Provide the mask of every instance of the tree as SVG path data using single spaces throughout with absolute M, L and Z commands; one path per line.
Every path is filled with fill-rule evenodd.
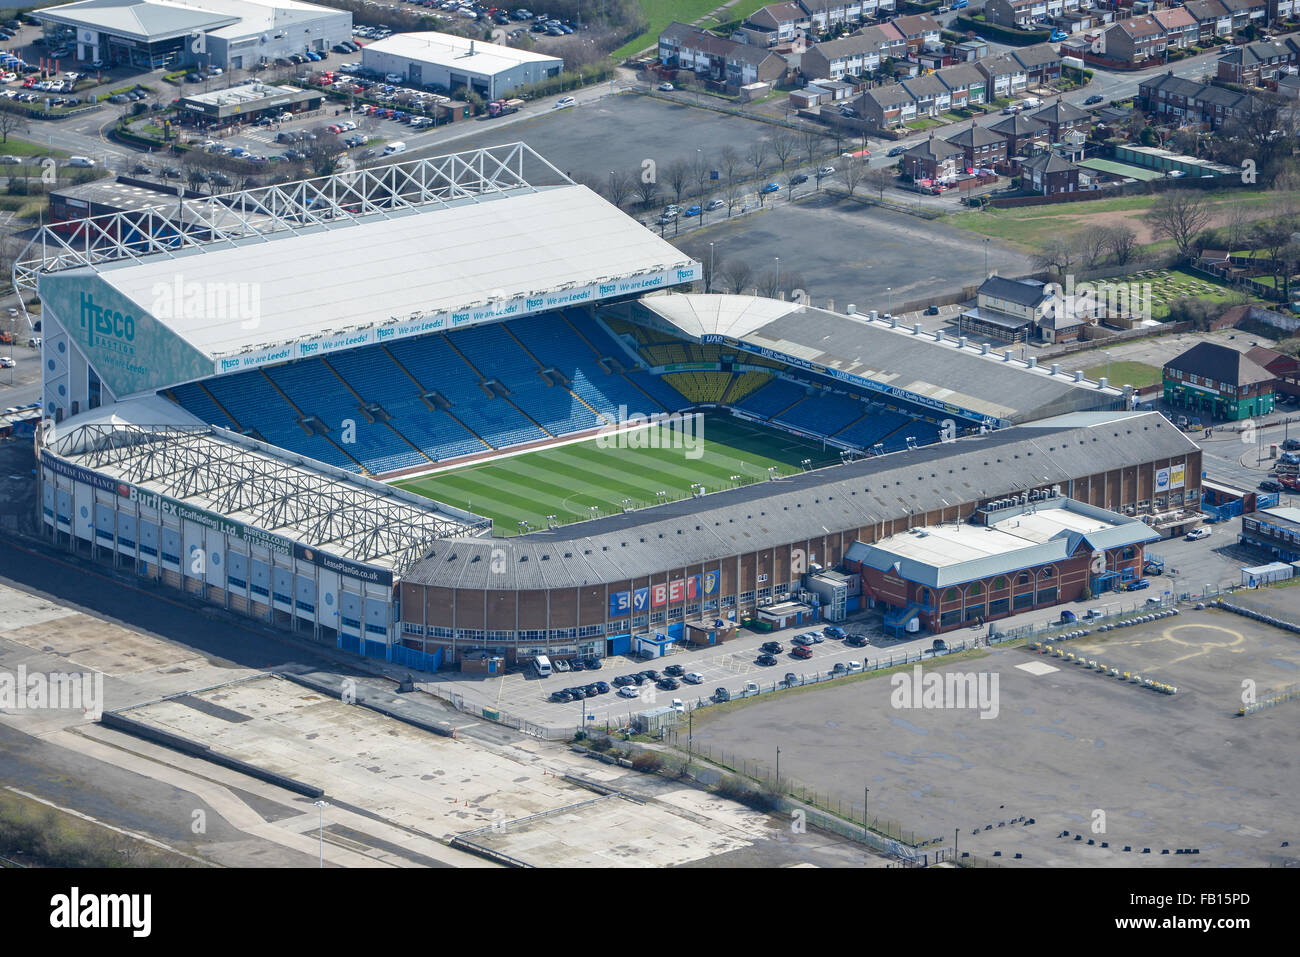
M 772 268 L 764 272 L 758 286 L 759 294 L 767 298 L 775 298 L 781 287 L 781 282 L 782 276 L 777 267 L 773 266 Z
M 702 272 L 701 277 L 704 283 L 705 293 L 711 293 L 719 270 L 715 263 L 714 256 L 708 254 L 708 250 L 704 250 L 699 256 L 702 266 Z M 725 269 L 725 263 L 722 268 Z
M 861 183 L 865 174 L 865 166 L 854 157 L 842 158 L 839 164 L 840 177 L 844 184 L 846 189 L 851 197 L 855 194 L 856 190 Z
M 691 177 L 690 167 L 685 160 L 677 159 L 669 163 L 665 171 L 665 178 L 669 188 L 673 192 L 675 203 L 680 203 Z
M 745 158 L 756 173 L 760 171 L 763 164 L 766 160 L 768 149 L 768 145 L 766 141 L 756 139 L 747 146 L 744 155 Z
M 725 281 L 732 294 L 741 294 L 747 286 L 751 283 L 754 273 L 753 267 L 746 260 L 736 259 L 727 263 L 725 267 L 719 270 L 720 278 Z
M 1229 253 L 1240 250 L 1244 241 L 1249 233 L 1250 215 L 1244 204 L 1239 200 L 1233 202 L 1229 208 L 1227 220 L 1225 224 Z
M 712 169 L 708 160 L 701 151 L 697 151 L 690 170 L 692 181 L 695 187 L 695 194 L 697 198 L 702 200 L 709 182 Z
M 1111 238 L 1110 230 L 1106 227 L 1095 226 L 1083 230 L 1078 237 L 1078 247 L 1081 260 L 1086 268 L 1094 268 L 1104 259 L 1110 246 Z
M 633 176 L 627 172 L 620 170 L 613 170 L 608 178 L 607 189 L 608 198 L 613 205 L 621 207 L 634 193 Z
M 725 184 L 729 185 L 735 182 L 742 167 L 742 159 L 733 146 L 727 145 L 719 152 L 719 168 Z
M 30 128 L 29 120 L 24 113 L 4 108 L 0 113 L 0 143 L 7 143 L 8 135 L 12 133 L 19 134 L 26 133 Z
M 660 187 L 656 177 L 643 175 L 636 185 L 636 191 L 644 209 L 648 209 L 658 201 L 660 193 Z
M 1296 225 L 1284 217 L 1274 220 L 1261 222 L 1251 232 L 1252 247 L 1264 250 L 1270 263 L 1270 273 L 1276 281 L 1285 268 L 1282 262 L 1282 251 L 1290 242 Z
M 1049 239 L 1031 259 L 1035 269 L 1047 271 L 1064 276 L 1079 257 L 1077 241 L 1073 238 L 1061 236 Z
M 1181 257 L 1188 257 L 1191 253 L 1195 239 L 1210 222 L 1212 215 L 1211 209 L 1204 195 L 1188 189 L 1176 189 L 1162 194 L 1144 217 L 1158 237 L 1173 240 Z
M 806 162 L 811 165 L 816 157 L 817 152 L 822 145 L 822 136 L 810 127 L 803 127 L 799 133 L 800 144 L 806 156 Z
M 788 134 L 782 134 L 773 138 L 771 145 L 772 151 L 779 163 L 783 172 L 786 170 L 787 164 L 797 145 L 794 137 Z
M 744 195 L 744 190 L 740 183 L 732 182 L 727 185 L 724 192 L 723 199 L 727 206 L 728 217 L 731 216 L 735 205 L 739 204 Z
M 1134 229 L 1126 225 L 1117 225 L 1108 228 L 1108 243 L 1107 248 L 1118 265 L 1126 265 L 1131 259 L 1136 249 L 1137 243 L 1137 235 Z
M 865 176 L 868 187 L 877 190 L 882 202 L 885 189 L 893 185 L 895 176 L 891 168 L 882 166 L 867 169 Z

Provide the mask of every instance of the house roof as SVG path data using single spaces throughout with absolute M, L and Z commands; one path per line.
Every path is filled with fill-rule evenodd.
M 1279 58 L 1286 59 L 1293 57 L 1300 48 L 1294 35 L 1269 41 L 1259 41 L 1247 44 L 1219 58 L 1219 62 L 1242 65 L 1247 67 L 1270 62 Z
M 1144 39 L 1165 35 L 1166 27 L 1150 15 L 1127 18 L 1112 25 L 1106 32 L 1119 31 L 1134 39 Z
M 947 142 L 956 146 L 966 148 L 974 148 L 1004 142 L 1003 138 L 990 130 L 973 123 L 972 124 L 945 138 Z
M 907 150 L 903 155 L 915 159 L 927 159 L 939 162 L 951 157 L 961 155 L 961 148 L 941 139 L 933 137 L 916 145 Z
M 932 74 L 928 75 L 906 78 L 899 83 L 915 98 L 930 97 L 948 93 L 949 88 L 936 76 Z
M 901 35 L 893 35 L 882 27 L 873 26 L 844 37 L 815 44 L 807 51 L 818 53 L 829 61 L 872 51 L 880 51 L 902 40 Z
M 1219 0 L 1187 0 L 1184 7 L 1199 23 L 1215 20 L 1231 15 L 1231 11 Z
M 660 34 L 660 41 L 668 40 L 676 45 L 718 56 L 728 61 L 747 63 L 756 67 L 771 59 L 782 60 L 777 54 L 750 44 L 725 39 L 695 27 L 675 21 Z
M 1019 137 L 1035 135 L 1047 131 L 1047 125 L 1027 114 L 1018 113 L 1007 117 L 995 124 L 991 125 L 989 129 L 1004 136 L 1011 135 Z
M 986 82 L 985 76 L 972 63 L 964 63 L 939 69 L 935 74 L 949 89 L 982 85 Z
M 1153 77 L 1140 82 L 1139 87 L 1155 91 L 1165 90 L 1169 93 L 1185 97 L 1192 97 L 1203 88 L 1204 85 L 1186 78 L 1175 76 L 1170 70 L 1168 73 Z
M 760 14 L 765 14 L 775 23 L 797 21 L 806 19 L 807 14 L 799 4 L 794 2 L 779 2 L 763 6 L 750 17 L 751 21 Z
M 926 14 L 899 16 L 890 21 L 907 37 L 921 36 L 927 33 L 936 33 L 941 31 L 941 24 Z
M 1054 63 L 1059 63 L 1061 59 L 1059 52 L 1048 43 L 1041 43 L 1011 51 L 1010 55 L 1026 69 L 1030 69 Z
M 1065 172 L 1076 169 L 1076 165 L 1052 151 L 1043 151 L 1022 161 L 1022 168 L 1038 172 L 1043 174 Z
M 1195 27 L 1197 23 L 1196 19 L 1183 7 L 1171 7 L 1171 8 L 1153 11 L 1151 15 L 1158 22 L 1168 31 L 1184 30 Z
M 1262 346 L 1256 346 L 1246 352 L 1247 358 L 1262 368 L 1276 375 L 1280 375 L 1287 372 L 1293 372 L 1300 368 L 1300 359 Z
M 1276 376 L 1250 359 L 1247 355 L 1229 347 L 1210 342 L 1202 342 L 1166 363 L 1164 369 L 1193 374 L 1238 387 L 1251 384 L 1272 381 Z
M 1008 53 L 977 61 L 977 67 L 988 76 L 994 77 L 1002 75 L 1014 74 L 1023 72 L 1025 67 Z
M 978 294 L 1015 303 L 1027 307 L 1036 307 L 1049 296 L 1046 286 L 1041 282 L 1032 280 L 1014 280 L 999 276 L 992 276 L 985 280 L 978 289 Z
M 892 109 L 901 105 L 914 102 L 914 97 L 900 84 L 893 84 L 872 89 L 864 92 L 858 101 L 868 101 L 883 110 Z
M 1089 113 L 1058 98 L 1055 102 L 1031 114 L 1030 118 L 1049 124 L 1061 124 L 1091 118 Z

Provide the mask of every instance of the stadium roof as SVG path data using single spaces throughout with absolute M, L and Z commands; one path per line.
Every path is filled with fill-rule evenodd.
M 910 329 L 864 315 L 843 315 L 794 303 L 748 296 L 670 294 L 646 297 L 636 303 L 609 307 L 634 321 L 659 320 L 696 339 L 719 335 L 764 350 L 773 358 L 791 359 L 816 371 L 828 370 L 843 381 L 850 375 L 881 391 L 900 390 L 908 394 L 900 397 L 955 413 L 1016 423 L 1115 403 L 1123 393 L 1041 368 L 1032 368 L 992 350 L 985 354 L 980 347 L 959 347 L 957 340 L 936 341 L 931 334 L 916 334 Z
M 171 499 L 178 504 L 227 518 L 270 534 L 286 546 L 304 545 L 346 560 L 399 572 L 422 558 L 435 543 L 456 536 L 481 534 L 489 528 L 485 519 L 207 425 L 182 425 L 175 420 L 189 415 L 173 407 L 164 424 L 135 424 L 153 416 L 160 400 L 150 397 L 121 403 L 60 423 L 41 453 Z
M 966 522 L 920 527 L 870 543 L 855 543 L 845 556 L 879 571 L 891 571 L 909 581 L 940 588 L 1051 563 L 1062 562 L 1074 555 L 1082 543 L 1092 549 L 1107 549 L 1159 540 L 1162 536 L 1140 520 L 1060 497 L 994 512 L 987 525 Z
M 417 584 L 496 590 L 556 588 L 617 581 L 721 559 L 939 509 L 1068 482 L 1077 477 L 1131 466 L 1134 462 L 1187 455 L 1198 447 L 1159 413 L 1117 412 L 1097 416 L 1084 425 L 1032 424 L 797 474 L 784 478 L 505 539 L 440 542 L 426 560 L 409 569 L 405 579 Z M 490 572 L 494 548 L 506 563 Z

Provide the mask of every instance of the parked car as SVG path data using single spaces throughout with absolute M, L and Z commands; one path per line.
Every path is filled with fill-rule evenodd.
M 809 178 L 806 174 L 798 174 L 792 177 L 791 177 L 789 181 L 791 185 L 800 185 L 807 182 Z
M 1104 97 L 1099 94 L 1094 94 L 1085 99 L 1084 105 L 1094 105 L 1104 101 Z
M 698 685 L 702 683 L 704 679 L 703 675 L 697 672 L 687 672 L 682 676 L 682 680 L 690 684 Z
M 1300 450 L 1300 439 L 1296 439 L 1286 438 L 1280 447 L 1285 451 L 1295 451 Z
M 812 644 L 823 643 L 825 639 L 821 633 L 816 631 L 811 631 L 805 634 Z
M 674 678 L 666 676 L 656 681 L 656 686 L 662 690 L 676 690 L 680 688 L 680 683 Z
M 867 638 L 862 635 L 857 634 L 848 636 L 845 640 L 846 645 L 854 647 L 865 647 L 868 643 Z
M 557 100 L 553 108 L 566 108 L 576 106 L 576 99 L 572 96 L 565 96 Z
M 724 687 L 717 687 L 712 696 L 715 701 L 722 702 L 726 702 L 731 700 L 731 693 Z
M 801 646 L 795 647 L 790 653 L 792 657 L 800 659 L 809 659 L 814 655 L 809 647 Z
M 823 633 L 825 636 L 837 639 L 844 639 L 846 636 L 846 632 L 837 626 L 827 626 L 823 628 Z
M 760 645 L 760 651 L 770 654 L 779 654 L 784 651 L 783 647 L 779 642 L 773 641 L 768 641 Z
M 657 88 L 660 91 L 666 92 L 670 92 L 674 90 L 673 84 L 669 82 L 664 82 L 659 84 Z
M 16 365 L 15 361 L 12 357 L 4 356 L 0 358 L 0 368 L 14 368 Z
M 1145 579 L 1137 579 L 1126 583 L 1125 583 L 1123 587 L 1125 591 L 1133 591 L 1146 589 L 1150 587 L 1150 582 Z
M 568 660 L 557 658 L 552 660 L 552 666 L 555 672 L 564 673 L 570 672 L 571 669 Z
M 772 666 L 777 664 L 777 659 L 771 654 L 764 653 L 757 656 L 755 663 L 761 666 Z
M 599 694 L 609 693 L 611 687 L 609 684 L 603 681 L 598 681 L 593 683 Z
M 1210 537 L 1212 533 L 1211 529 L 1202 527 L 1194 529 L 1186 534 L 1185 540 L 1190 541 L 1198 540 Z
M 645 669 L 638 674 L 646 680 L 653 681 L 659 680 L 660 676 L 659 672 L 653 669 Z
M 601 670 L 602 664 L 599 658 L 591 656 L 589 656 L 582 661 L 587 670 Z
M 830 670 L 830 675 L 841 675 L 847 673 L 847 666 L 841 662 L 836 662 Z
M 932 652 L 947 651 L 948 649 L 946 643 L 943 639 L 933 639 L 931 648 Z
M 573 696 L 568 691 L 558 690 L 549 695 L 549 701 L 560 703 L 567 703 L 574 700 Z
M 766 194 L 777 192 L 780 190 L 780 186 L 774 182 L 769 182 L 763 186 L 760 190 L 761 193 Z
M 798 685 L 800 682 L 799 676 L 793 673 L 786 673 L 784 677 L 783 681 L 787 688 Z
M 1261 491 L 1270 492 L 1280 492 L 1284 490 L 1284 486 L 1279 482 L 1274 480 L 1264 480 L 1259 483 L 1258 487 Z M 1199 529 L 1195 531 L 1204 531 L 1209 535 L 1209 529 Z
M 854 673 L 863 671 L 864 667 L 863 663 L 855 660 L 850 660 L 847 664 L 847 671 L 850 673 Z
M 808 646 L 812 644 L 811 639 L 807 637 L 807 635 L 802 634 L 794 636 L 791 640 L 792 644 L 798 646 Z
M 636 686 L 630 685 L 620 686 L 617 692 L 617 695 L 625 698 L 639 698 L 640 692 Z
M 1058 621 L 1063 624 L 1077 622 L 1077 615 L 1072 611 L 1066 609 L 1061 611 Z
M 667 666 L 664 670 L 664 674 L 673 677 L 680 677 L 685 673 L 685 669 L 682 665 L 675 664 Z
M 890 158 L 898 156 L 905 152 L 909 148 L 902 145 L 894 146 L 885 154 Z

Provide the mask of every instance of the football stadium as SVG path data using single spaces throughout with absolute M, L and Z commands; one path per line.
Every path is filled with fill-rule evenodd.
M 235 611 L 353 652 L 428 670 L 474 658 L 619 654 L 682 640 L 691 629 L 749 620 L 778 603 L 805 602 L 813 614 L 841 618 L 863 599 L 855 586 L 821 573 L 842 564 L 848 548 L 922 525 L 964 519 L 994 501 L 1061 495 L 1158 524 L 1199 497 L 1200 450 L 1158 414 L 1135 412 L 1132 392 L 849 305 L 843 313 L 759 296 L 698 294 L 701 265 L 518 143 L 76 221 L 40 231 L 15 262 L 15 284 L 41 301 L 44 424 L 37 441 L 43 526 L 57 544 Z

